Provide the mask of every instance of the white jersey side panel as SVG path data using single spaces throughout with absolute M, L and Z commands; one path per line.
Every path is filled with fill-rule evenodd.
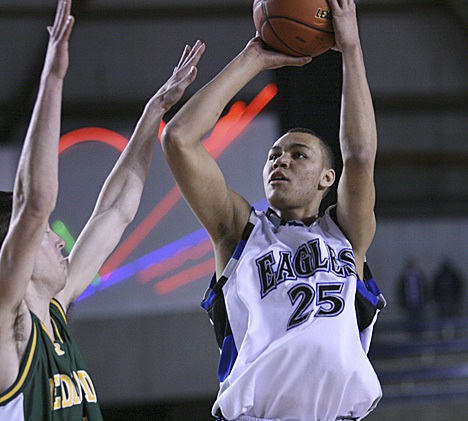
M 17 397 L 12 400 L 7 404 L 3 406 L 0 406 L 0 421 L 25 421 L 24 412 L 24 395 L 20 393 Z

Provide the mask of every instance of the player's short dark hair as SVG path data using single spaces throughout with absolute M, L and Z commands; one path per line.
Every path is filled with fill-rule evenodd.
M 0 249 L 2 245 L 8 231 L 10 224 L 11 217 L 12 213 L 13 203 L 13 196 L 12 192 L 8 192 L 0 191 Z
M 300 127 L 296 127 L 287 131 L 286 134 L 291 133 L 305 133 L 310 135 L 316 138 L 320 141 L 321 148 L 326 160 L 326 163 L 330 168 L 335 169 L 335 158 L 333 150 L 330 144 L 326 139 L 319 135 L 314 131 L 307 128 Z

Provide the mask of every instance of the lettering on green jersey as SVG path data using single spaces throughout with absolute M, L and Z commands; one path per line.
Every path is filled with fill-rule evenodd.
M 56 374 L 51 378 L 49 379 L 51 400 L 53 411 L 81 404 L 84 398 L 88 402 L 93 403 L 97 403 L 97 397 L 93 383 L 91 378 L 87 372 L 83 370 L 79 370 L 76 372 L 72 371 L 71 376 L 64 374 Z
M 61 349 L 61 345 L 59 343 L 55 342 L 54 343 L 54 348 L 57 355 L 60 356 L 64 355 L 66 353 Z

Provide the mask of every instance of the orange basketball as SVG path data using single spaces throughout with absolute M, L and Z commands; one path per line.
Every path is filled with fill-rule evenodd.
M 293 56 L 317 56 L 330 49 L 335 43 L 331 9 L 327 0 L 254 0 L 253 7 L 253 17 L 255 28 L 264 42 L 274 49 Z

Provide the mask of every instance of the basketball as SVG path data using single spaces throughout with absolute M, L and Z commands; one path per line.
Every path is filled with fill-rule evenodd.
M 264 42 L 274 49 L 292 56 L 317 56 L 329 50 L 335 43 L 331 9 L 327 0 L 254 0 L 253 7 L 253 19 L 256 30 Z

